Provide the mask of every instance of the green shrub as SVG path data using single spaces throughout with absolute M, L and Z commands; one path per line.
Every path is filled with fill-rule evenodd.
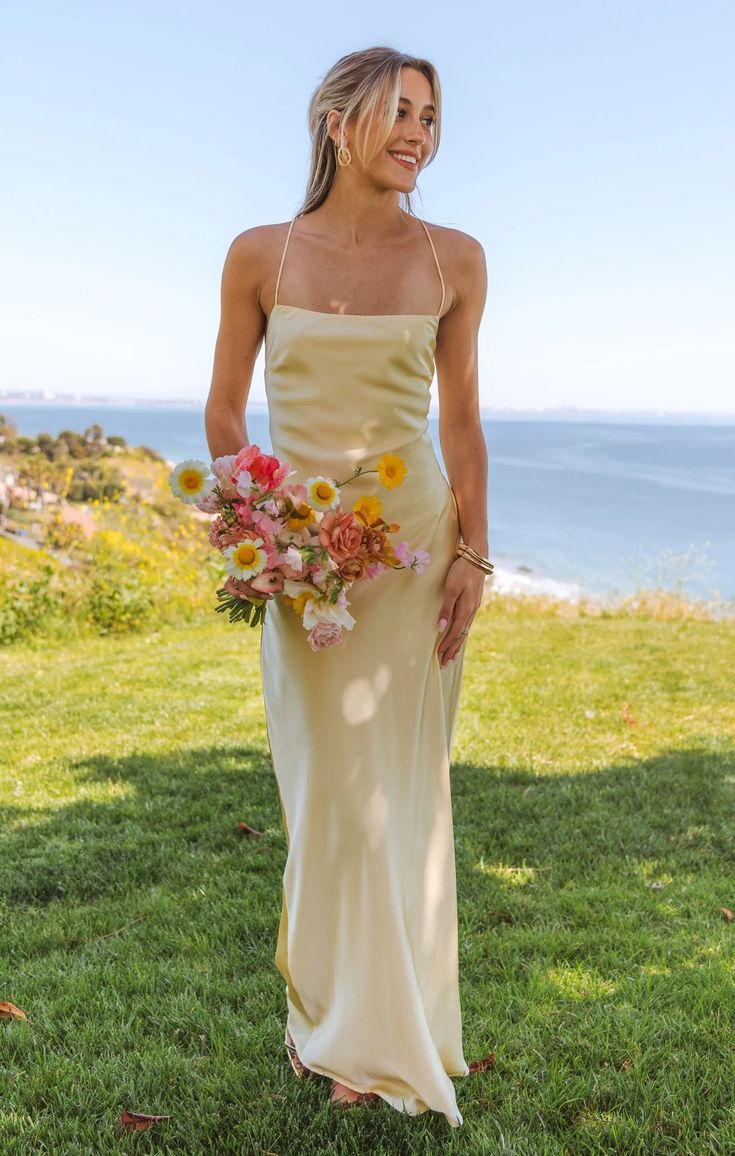
M 154 601 L 151 595 L 141 588 L 139 583 L 128 578 L 122 579 L 119 569 L 101 570 L 95 572 L 82 608 L 82 613 L 94 626 L 99 635 L 138 633 L 153 617 Z

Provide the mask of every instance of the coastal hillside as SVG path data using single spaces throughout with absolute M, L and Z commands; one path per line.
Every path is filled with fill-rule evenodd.
M 80 432 L 65 428 L 57 436 L 41 433 L 33 437 L 19 435 L 12 422 L 0 414 L 0 646 L 151 632 L 161 625 L 208 621 L 217 604 L 216 591 L 225 576 L 220 557 L 207 541 L 211 516 L 185 505 L 172 494 L 169 484 L 170 463 L 148 446 L 129 446 L 123 437 L 107 432 L 96 422 Z M 732 616 L 732 606 L 715 600 L 696 600 L 670 590 L 646 588 L 620 598 L 593 596 L 580 591 L 572 598 L 556 583 L 541 591 L 522 574 L 498 570 L 485 584 L 485 613 L 569 618 L 631 616 L 662 621 L 719 620 Z

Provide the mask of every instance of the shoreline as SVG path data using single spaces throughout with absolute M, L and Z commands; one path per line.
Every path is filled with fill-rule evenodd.
M 513 567 L 508 563 L 504 565 L 495 564 L 494 573 L 486 578 L 486 589 L 498 594 L 505 594 L 529 596 L 544 596 L 573 603 L 583 598 L 593 601 L 603 601 L 606 596 L 602 594 L 588 591 L 579 583 L 556 579 L 548 575 L 534 571 L 523 563 Z
M 612 610 L 623 601 L 636 596 L 638 590 L 620 591 L 591 590 L 578 582 L 555 578 L 551 575 L 534 569 L 525 563 L 507 557 L 495 565 L 493 574 L 485 577 L 483 601 L 494 595 L 534 598 L 544 598 L 574 606 L 583 601 L 591 608 L 598 610 L 608 608 Z M 684 593 L 685 600 L 695 603 L 700 600 Z M 168 459 L 164 459 L 169 469 L 173 469 L 176 463 Z M 715 603 L 730 605 L 727 601 L 715 596 Z M 709 599 L 704 599 L 705 604 L 709 604 Z M 203 519 L 211 516 L 202 514 Z

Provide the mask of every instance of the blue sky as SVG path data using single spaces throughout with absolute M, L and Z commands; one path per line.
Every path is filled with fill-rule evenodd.
M 524 408 L 564 406 L 735 413 L 735 226 L 733 220 L 735 92 L 730 56 L 735 37 L 735 3 L 670 1 L 447 4 L 259 4 L 123 3 L 21 4 L 14 0 L 0 21 L 4 50 L 0 118 L 5 175 L 0 183 L 0 338 L 0 390 L 30 389 L 137 398 L 205 399 L 210 385 L 222 263 L 233 236 L 252 225 L 290 219 L 305 187 L 309 150 L 305 108 L 312 89 L 339 55 L 373 44 L 387 44 L 434 60 L 443 85 L 444 119 L 440 153 L 419 180 L 417 211 L 429 221 L 462 229 L 482 241 L 488 264 L 488 299 L 480 335 L 480 394 L 483 407 Z M 251 399 L 264 400 L 262 353 L 253 376 Z

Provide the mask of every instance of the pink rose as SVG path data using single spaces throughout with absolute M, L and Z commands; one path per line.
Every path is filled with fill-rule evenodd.
M 342 513 L 337 510 L 329 510 L 323 516 L 319 526 L 319 542 L 339 564 L 349 558 L 353 558 L 359 553 L 363 535 L 363 526 L 352 512 Z
M 316 651 L 339 643 L 342 638 L 342 630 L 341 626 L 335 623 L 327 623 L 319 622 L 309 632 L 307 637 L 312 650 Z

